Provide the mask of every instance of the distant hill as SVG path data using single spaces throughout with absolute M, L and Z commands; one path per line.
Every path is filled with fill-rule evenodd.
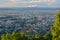
M 0 10 L 60 10 L 60 8 L 39 8 L 35 7 L 29 8 L 31 7 L 23 8 L 18 8 L 14 7 L 16 8 L 0 8 Z

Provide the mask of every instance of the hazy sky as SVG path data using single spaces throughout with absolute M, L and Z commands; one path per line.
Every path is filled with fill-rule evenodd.
M 0 7 L 52 7 L 57 8 L 55 7 L 60 7 L 60 0 L 0 0 Z

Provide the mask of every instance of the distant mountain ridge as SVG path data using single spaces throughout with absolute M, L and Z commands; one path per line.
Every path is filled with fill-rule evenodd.
M 60 8 L 43 8 L 33 7 L 29 8 L 31 7 L 23 8 L 15 8 L 11 7 L 13 8 L 0 8 L 0 10 L 60 10 Z

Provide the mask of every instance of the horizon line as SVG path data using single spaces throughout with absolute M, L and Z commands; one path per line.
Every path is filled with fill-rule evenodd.
M 15 8 L 11 7 L 0 7 L 0 10 L 60 10 L 60 8 L 56 8 L 46 7 L 13 7 Z

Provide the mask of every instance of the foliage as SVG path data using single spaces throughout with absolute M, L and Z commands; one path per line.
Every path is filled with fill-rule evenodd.
M 51 35 L 47 34 L 43 35 L 43 36 L 39 34 L 35 34 L 34 36 L 31 35 L 30 37 L 25 35 L 24 31 L 21 31 L 17 33 L 13 32 L 12 34 L 8 34 L 7 32 L 7 34 L 3 34 L 1 37 L 1 40 L 51 40 Z
M 2 33 L 1 40 L 6 40 L 5 37 L 4 33 L 3 35 Z
M 60 40 L 60 10 L 56 15 L 56 17 L 55 22 L 51 28 L 52 40 Z

